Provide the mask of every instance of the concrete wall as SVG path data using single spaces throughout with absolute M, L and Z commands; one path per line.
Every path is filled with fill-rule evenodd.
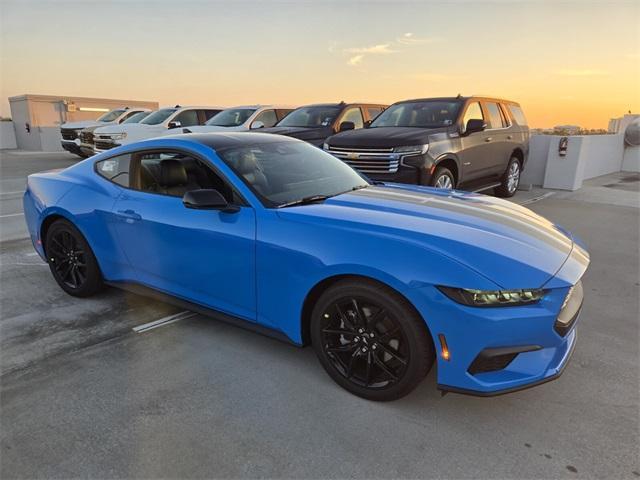
M 0 121 L 0 149 L 13 149 L 17 148 L 16 138 L 15 133 L 14 125 L 12 121 Z
M 548 188 L 571 190 L 580 189 L 584 180 L 620 171 L 640 171 L 640 147 L 633 147 L 625 145 L 623 132 L 617 134 L 605 135 L 568 136 L 568 148 L 565 156 L 559 156 L 558 148 L 561 136 L 547 135 L 535 135 L 531 136 L 529 159 L 521 180 L 522 186 L 536 185 Z

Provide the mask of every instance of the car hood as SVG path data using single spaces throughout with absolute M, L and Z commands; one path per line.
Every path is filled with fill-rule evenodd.
M 393 147 L 428 144 L 429 140 L 429 136 L 437 133 L 441 133 L 449 131 L 448 127 L 438 128 L 393 127 L 376 127 L 353 130 L 339 133 L 330 137 L 327 141 L 331 147 Z
M 307 141 L 314 140 L 323 140 L 334 132 L 331 127 L 319 127 L 315 128 L 309 127 L 273 127 L 260 129 L 260 133 L 269 133 L 289 136 Z
M 100 122 L 93 120 L 84 120 L 86 121 L 70 122 L 62 124 L 60 128 L 65 129 L 81 129 L 89 127 L 98 126 L 103 126 L 110 125 L 110 123 Z
M 367 234 L 383 236 L 388 241 L 394 238 L 401 243 L 394 246 L 402 248 L 401 242 L 419 243 L 428 250 L 437 252 L 467 266 L 504 289 L 540 288 L 557 273 L 571 254 L 574 244 L 569 234 L 539 215 L 519 205 L 503 200 L 478 194 L 411 186 L 389 185 L 384 187 L 373 186 L 331 198 L 321 203 L 286 208 L 278 211 L 282 217 L 297 221 L 316 222 L 341 228 L 364 230 Z M 410 259 L 418 264 L 420 259 Z

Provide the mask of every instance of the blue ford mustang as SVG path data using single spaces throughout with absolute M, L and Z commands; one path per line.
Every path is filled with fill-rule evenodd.
M 331 155 L 296 139 L 258 133 L 183 135 L 141 142 L 111 150 L 60 171 L 30 175 L 24 199 L 24 210 L 32 242 L 62 289 L 74 296 L 90 296 L 107 284 L 147 294 L 302 345 L 311 343 L 327 373 L 346 390 L 372 400 L 391 400 L 410 393 L 437 362 L 437 379 L 440 390 L 485 395 L 505 393 L 557 378 L 567 364 L 576 341 L 575 323 L 584 299 L 580 280 L 590 261 L 584 247 L 571 234 L 520 205 L 482 195 L 414 186 L 374 184 Z

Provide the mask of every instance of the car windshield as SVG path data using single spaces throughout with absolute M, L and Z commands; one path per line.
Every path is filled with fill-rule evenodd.
M 103 115 L 97 119 L 97 121 L 102 122 L 112 122 L 116 120 L 121 114 L 125 112 L 125 109 L 118 109 L 107 112 Z
M 461 105 L 461 101 L 448 101 L 434 100 L 432 101 L 406 102 L 393 105 L 380 114 L 372 123 L 370 128 L 383 127 L 407 127 L 428 128 L 443 127 L 451 125 L 455 122 Z
M 290 113 L 275 126 L 290 127 L 326 127 L 332 125 L 340 111 L 340 107 L 334 106 L 313 106 L 309 107 L 302 107 L 295 110 Z
M 139 122 L 140 124 L 153 125 L 157 125 L 161 123 L 167 119 L 171 115 L 178 110 L 175 108 L 165 108 L 167 109 L 162 109 L 152 113 L 145 118 Z
M 274 208 L 281 207 L 294 202 L 303 202 L 316 199 L 320 200 L 332 196 L 368 186 L 368 182 L 350 167 L 335 157 L 310 144 L 300 141 L 281 141 L 241 147 L 233 147 L 219 151 L 218 155 L 224 160 L 253 191 L 267 207 Z
M 121 123 L 125 124 L 134 123 L 139 123 L 139 122 L 150 114 L 150 112 L 138 112 L 127 119 L 123 122 Z
M 235 109 L 229 109 L 221 111 L 209 119 L 205 124 L 210 126 L 233 127 L 242 125 L 257 109 L 237 108 Z

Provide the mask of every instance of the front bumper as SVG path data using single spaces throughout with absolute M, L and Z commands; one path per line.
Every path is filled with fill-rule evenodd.
M 433 336 L 437 359 L 437 382 L 439 390 L 483 396 L 493 396 L 520 390 L 553 380 L 560 376 L 567 364 L 575 347 L 576 337 L 576 327 L 582 299 L 566 330 L 558 331 L 557 324 L 565 298 L 570 290 L 570 285 L 549 289 L 542 301 L 531 305 L 508 307 L 472 307 L 459 304 L 447 297 L 434 286 L 414 288 L 410 299 L 422 314 Z
M 84 155 L 79 144 L 73 141 L 70 141 L 62 140 L 61 143 L 62 148 L 67 151 L 74 154 L 82 156 Z

